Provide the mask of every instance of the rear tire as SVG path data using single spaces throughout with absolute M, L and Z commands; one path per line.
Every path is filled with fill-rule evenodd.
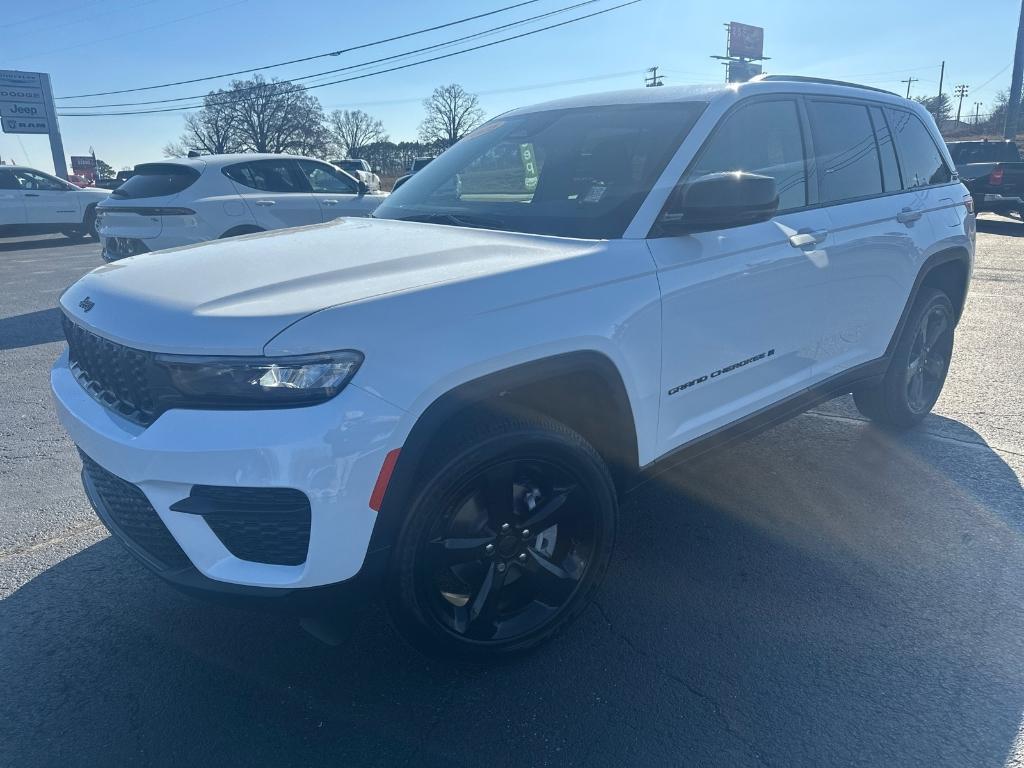
M 617 515 L 617 495 L 607 467 L 592 446 L 568 427 L 542 416 L 526 412 L 467 422 L 429 452 L 434 459 L 416 484 L 419 490 L 410 506 L 394 547 L 387 585 L 389 611 L 398 630 L 413 645 L 427 654 L 489 662 L 527 652 L 547 641 L 579 615 L 592 598 L 607 569 L 613 545 Z
M 79 241 L 89 237 L 99 240 L 99 235 L 97 229 L 97 222 L 95 206 L 91 204 L 86 211 L 81 226 L 60 230 L 68 238 L 75 241 Z
M 931 410 L 941 393 L 951 360 L 954 338 L 955 313 L 951 301 L 944 292 L 932 288 L 923 288 L 917 298 L 895 348 L 886 373 L 880 382 L 855 390 L 853 394 L 856 406 L 863 415 L 883 426 L 896 429 L 907 429 L 919 423 Z

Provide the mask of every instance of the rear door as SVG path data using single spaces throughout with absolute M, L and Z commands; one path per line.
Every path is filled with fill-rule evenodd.
M 15 178 L 12 171 L 0 168 L 0 227 L 16 225 L 22 225 L 26 223 L 26 215 L 24 199 L 21 190 L 20 185 Z
M 79 205 L 78 197 L 74 192 L 76 188 L 68 183 L 37 171 L 19 169 L 12 172 L 19 186 L 25 210 L 27 224 L 81 224 L 83 217 L 83 213 Z
M 322 222 L 320 206 L 312 194 L 305 177 L 294 160 L 285 158 L 244 162 L 223 168 L 224 175 L 228 177 L 260 227 L 267 230 L 308 225 Z
M 342 216 L 367 216 L 380 200 L 367 200 L 365 195 L 359 195 L 358 182 L 346 173 L 325 163 L 309 160 L 298 160 L 297 164 L 303 173 L 319 205 L 323 222 Z
M 827 268 L 829 275 L 829 311 L 821 318 L 826 331 L 813 379 L 820 381 L 881 357 L 889 344 L 927 249 L 935 240 L 931 212 L 941 205 L 930 195 L 932 180 L 915 178 L 916 171 L 900 166 L 897 153 L 904 131 L 911 129 L 911 120 L 924 130 L 915 114 L 865 101 L 806 97 L 821 203 L 826 207 L 831 222 L 832 244 L 827 250 Z M 945 182 L 951 178 L 946 168 Z

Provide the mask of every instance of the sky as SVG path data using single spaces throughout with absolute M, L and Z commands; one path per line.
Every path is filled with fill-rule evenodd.
M 312 90 L 325 109 L 362 109 L 381 119 L 393 140 L 414 140 L 423 112 L 421 102 L 436 86 L 454 82 L 477 94 L 488 116 L 519 106 L 581 93 L 642 87 L 646 68 L 657 65 L 666 85 L 724 81 L 723 66 L 709 56 L 725 53 L 725 22 L 735 21 L 765 27 L 765 71 L 850 80 L 904 93 L 912 76 L 911 95 L 934 95 L 939 89 L 940 63 L 946 61 L 944 92 L 961 83 L 970 86 L 963 112 L 973 112 L 977 100 L 984 114 L 998 90 L 1008 88 L 1020 4 L 1015 0 L 988 0 L 983 13 L 967 13 L 961 0 L 875 0 L 766 3 L 762 0 L 641 0 L 633 5 L 523 38 L 414 67 Z M 230 78 L 109 97 L 63 100 L 62 96 L 155 85 L 252 68 L 357 46 L 512 5 L 518 0 L 373 0 L 364 3 L 317 0 L 4 0 L 0 23 L 0 68 L 50 73 L 59 112 L 77 106 L 187 97 L 228 85 Z M 66 155 L 88 154 L 90 148 L 116 169 L 160 159 L 163 146 L 181 135 L 183 112 L 106 117 L 62 117 L 60 123 Z M 263 75 L 288 79 L 407 52 L 563 8 L 582 0 L 538 0 L 518 8 L 407 39 L 268 70 Z M 49 146 L 45 136 L 0 134 L 0 158 L 53 172 Z M 626 0 L 597 0 L 579 8 L 422 56 L 436 56 L 613 7 Z M 150 109 L 192 103 L 186 101 L 134 109 Z M 330 79 L 374 70 L 366 67 Z M 93 111 L 132 110 L 122 107 Z

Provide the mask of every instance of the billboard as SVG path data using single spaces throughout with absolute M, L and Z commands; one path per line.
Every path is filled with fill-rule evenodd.
M 763 59 L 764 28 L 748 25 L 736 22 L 729 22 L 727 56 L 751 59 Z
M 762 74 L 762 68 L 761 64 L 748 61 L 738 61 L 734 60 L 727 62 L 727 82 L 732 83 L 740 83 L 747 82 L 756 76 Z
M 97 178 L 97 172 L 95 158 L 91 156 L 71 156 L 72 172 L 77 176 L 83 177 L 95 182 Z

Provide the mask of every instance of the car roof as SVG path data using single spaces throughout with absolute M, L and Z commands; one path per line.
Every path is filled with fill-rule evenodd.
M 722 98 L 731 100 L 763 93 L 785 93 L 835 95 L 873 100 L 908 106 L 917 104 L 895 94 L 866 86 L 850 83 L 798 76 L 773 75 L 760 77 L 743 84 L 713 84 L 638 88 L 570 97 L 511 110 L 502 116 L 509 116 L 557 109 L 681 102 L 710 102 Z
M 219 154 L 203 155 L 192 158 L 172 158 L 136 164 L 141 165 L 174 164 L 187 166 L 200 170 L 209 167 L 217 168 L 234 163 L 271 159 L 313 160 L 319 162 L 325 162 L 310 157 L 287 154 L 265 153 L 233 153 L 229 154 Z

